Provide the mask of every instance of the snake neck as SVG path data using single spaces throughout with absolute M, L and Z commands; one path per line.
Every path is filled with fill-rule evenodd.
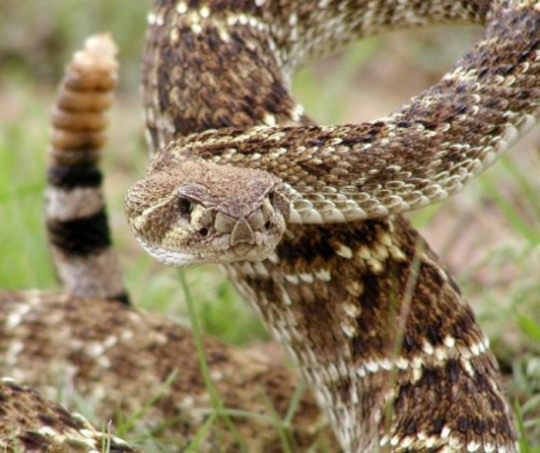
M 394 217 L 386 220 L 328 226 L 295 226 L 290 229 L 272 257 L 261 263 L 239 263 L 227 266 L 226 271 L 239 290 L 253 305 L 275 337 L 283 344 L 297 363 L 314 391 L 318 403 L 326 411 L 344 451 L 375 451 L 380 447 L 391 447 L 393 451 L 441 447 L 451 444 L 463 449 L 479 446 L 483 449 L 512 447 L 513 432 L 499 382 L 496 363 L 488 347 L 488 341 L 481 331 L 468 304 L 462 299 L 456 285 L 427 245 L 402 217 Z

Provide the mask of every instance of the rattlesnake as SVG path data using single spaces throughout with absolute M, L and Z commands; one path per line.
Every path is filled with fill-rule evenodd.
M 111 240 L 102 191 L 102 176 L 98 166 L 105 139 L 106 113 L 112 101 L 112 91 L 117 81 L 117 64 L 114 58 L 114 47 L 108 38 L 99 36 L 89 39 L 85 48 L 76 54 L 67 69 L 52 114 L 53 130 L 49 161 L 46 218 L 55 266 L 62 285 L 62 292 L 38 290 L 0 291 L 0 374 L 15 378 L 0 381 L 0 450 L 64 452 L 81 451 L 137 451 L 125 442 L 106 433 L 114 430 L 118 416 L 128 417 L 134 415 L 141 432 L 151 432 L 153 441 L 146 451 L 154 451 L 161 443 L 166 451 L 182 451 L 199 437 L 197 451 L 238 451 L 241 445 L 249 452 L 279 452 L 285 445 L 294 450 L 319 449 L 323 451 L 337 451 L 337 447 L 315 403 L 308 393 L 297 393 L 297 377 L 290 369 L 265 356 L 259 346 L 241 351 L 211 338 L 203 338 L 210 372 L 226 409 L 242 413 L 241 417 L 232 417 L 233 430 L 220 416 L 211 424 L 212 402 L 199 367 L 193 333 L 187 328 L 130 305 Z M 21 384 L 30 386 L 49 398 L 57 398 L 59 389 L 63 389 L 63 401 L 72 405 L 80 396 L 102 422 L 95 428 L 79 414 L 73 414 L 43 398 Z M 290 405 L 296 399 L 296 409 Z
M 517 447 L 508 409 L 499 387 L 497 367 L 488 345 L 458 287 L 422 239 L 398 213 L 448 197 L 485 168 L 537 121 L 540 95 L 540 3 L 526 0 L 490 1 L 303 1 L 228 0 L 186 1 L 159 0 L 148 18 L 150 26 L 144 60 L 144 82 L 148 138 L 155 152 L 146 177 L 132 187 L 126 198 L 126 210 L 132 229 L 144 248 L 163 263 L 178 265 L 218 262 L 294 357 L 331 422 L 344 451 L 375 451 L 380 448 L 396 451 L 514 451 Z M 420 94 L 388 117 L 358 126 L 315 126 L 289 92 L 291 74 L 296 67 L 359 37 L 390 29 L 440 23 L 473 23 L 486 25 L 485 37 L 437 85 Z

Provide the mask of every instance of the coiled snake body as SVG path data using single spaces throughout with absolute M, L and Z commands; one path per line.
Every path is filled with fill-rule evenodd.
M 399 213 L 449 196 L 486 167 L 537 121 L 540 96 L 540 4 L 533 1 L 383 1 L 319 1 L 159 0 L 148 18 L 150 26 L 144 62 L 144 81 L 148 135 L 156 152 L 145 178 L 131 189 L 125 201 L 129 222 L 142 245 L 159 260 L 176 266 L 221 261 L 232 280 L 294 357 L 331 422 L 344 451 L 512 451 L 516 449 L 510 413 L 501 393 L 496 363 L 467 303 L 437 257 Z M 289 92 L 290 77 L 295 67 L 356 39 L 382 30 L 442 23 L 474 23 L 487 25 L 483 39 L 436 85 L 420 94 L 388 117 L 362 125 L 327 127 L 313 125 Z

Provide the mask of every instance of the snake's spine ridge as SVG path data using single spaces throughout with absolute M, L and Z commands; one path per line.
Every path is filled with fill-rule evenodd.
M 102 148 L 105 142 L 109 108 L 112 104 L 118 79 L 118 64 L 116 60 L 116 47 L 108 35 L 95 35 L 87 40 L 83 49 L 75 53 L 65 72 L 64 77 L 57 91 L 57 98 L 51 114 L 52 133 L 49 152 L 48 187 L 46 194 L 46 207 L 47 229 L 57 272 L 64 288 L 79 296 L 103 297 L 129 303 L 116 255 L 111 246 L 111 236 L 102 191 L 102 174 L 99 166 Z

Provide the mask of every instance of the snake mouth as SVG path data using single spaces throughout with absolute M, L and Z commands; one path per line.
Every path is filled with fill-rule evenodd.
M 190 222 L 178 215 L 169 215 L 171 202 L 167 201 L 161 204 L 157 204 L 138 216 L 128 213 L 129 224 L 142 248 L 160 263 L 171 266 L 188 267 L 209 263 L 223 264 L 238 261 L 260 261 L 266 259 L 278 244 L 286 228 L 285 217 L 279 212 L 269 211 L 259 209 L 247 216 L 236 219 L 221 213 L 214 214 L 213 210 L 197 205 L 190 210 Z
M 244 255 L 248 255 L 251 250 L 253 249 L 254 245 L 254 244 L 243 242 L 245 243 L 241 243 L 234 245 L 231 249 L 234 253 L 240 257 Z
M 274 251 L 277 241 L 266 241 L 240 242 L 230 246 L 229 237 L 219 246 L 204 250 L 196 249 L 187 250 L 183 249 L 179 250 L 169 244 L 157 243 L 147 239 L 141 236 L 137 236 L 137 240 L 143 249 L 156 260 L 161 263 L 169 266 L 178 267 L 192 267 L 203 264 L 215 263 L 222 264 L 240 261 L 260 261 L 265 259 Z

